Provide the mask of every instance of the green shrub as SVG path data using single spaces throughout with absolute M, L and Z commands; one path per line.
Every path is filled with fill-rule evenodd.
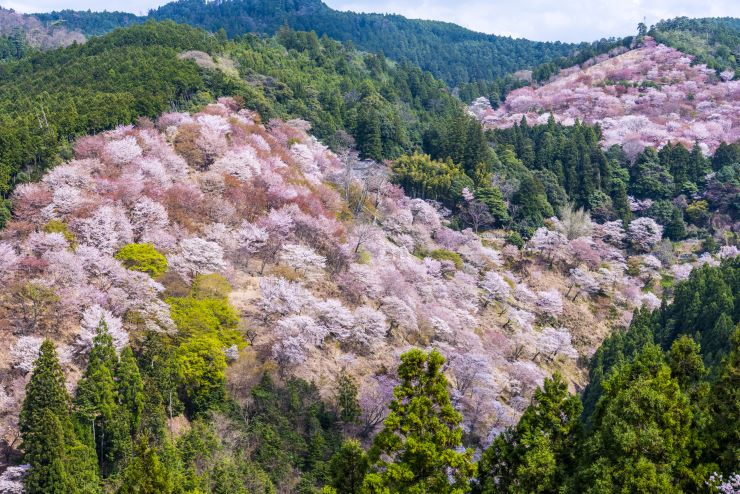
M 126 268 L 137 271 L 144 272 L 155 278 L 165 272 L 168 266 L 165 256 L 158 252 L 152 244 L 145 243 L 143 244 L 129 244 L 124 246 L 116 253 L 115 258 L 119 260 Z
M 429 252 L 428 256 L 434 259 L 439 261 L 446 260 L 452 261 L 457 269 L 462 269 L 463 265 L 463 261 L 461 257 L 458 253 L 450 251 L 443 249 L 437 249 Z
M 237 330 L 239 319 L 235 311 L 224 298 L 213 298 L 197 299 L 193 297 L 185 297 L 177 298 L 173 297 L 166 300 L 170 307 L 170 315 L 182 335 L 190 337 L 197 335 L 214 335 L 221 341 L 223 346 L 227 347 L 236 344 L 243 347 L 244 342 Z

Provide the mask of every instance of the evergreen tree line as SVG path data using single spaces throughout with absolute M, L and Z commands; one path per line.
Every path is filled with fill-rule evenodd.
M 629 329 L 609 336 L 590 362 L 590 383 L 583 396 L 569 394 L 565 381 L 557 374 L 543 383 L 517 425 L 498 435 L 475 463 L 472 449 L 463 448 L 462 417 L 450 401 L 442 354 L 414 349 L 402 355 L 392 400 L 382 430 L 373 438 L 367 450 L 351 432 L 361 413 L 355 383 L 342 373 L 333 405 L 322 401 L 315 386 L 299 379 L 276 381 L 267 373 L 249 389 L 249 400 L 241 401 L 224 392 L 204 407 L 192 407 L 190 388 L 202 385 L 181 380 L 193 360 L 172 358 L 182 352 L 161 334 L 151 334 L 135 354 L 129 346 L 117 354 L 104 322 L 100 324 L 73 399 L 67 394 L 62 369 L 50 340 L 43 343 L 28 386 L 20 418 L 25 461 L 31 465 L 24 482 L 28 493 L 114 492 L 125 493 L 231 493 L 270 492 L 288 488 L 291 492 L 354 493 L 430 492 L 449 493 L 519 493 L 716 492 L 718 484 L 740 470 L 740 285 L 740 262 L 736 259 L 715 267 L 701 267 L 675 289 L 674 301 L 652 312 L 640 310 Z M 172 419 L 184 411 L 191 426 L 175 434 Z
M 512 229 L 526 238 L 549 217 L 560 213 L 569 203 L 587 211 L 598 222 L 618 220 L 628 224 L 634 217 L 629 197 L 651 201 L 651 206 L 636 214 L 650 217 L 663 226 L 665 236 L 674 241 L 690 236 L 706 237 L 710 244 L 714 230 L 709 218 L 714 213 L 725 215 L 733 222 L 738 218 L 740 192 L 740 143 L 722 143 L 712 157 L 705 158 L 697 142 L 690 150 L 680 144 L 668 143 L 658 151 L 648 146 L 631 161 L 621 146 L 601 149 L 601 128 L 579 122 L 572 126 L 563 126 L 550 118 L 547 124 L 530 126 L 523 120 L 510 128 L 483 131 L 478 124 L 461 115 L 454 115 L 430 125 L 423 138 L 425 155 L 404 156 L 393 164 L 393 178 L 409 195 L 439 201 L 458 215 L 459 226 L 470 226 L 470 201 L 464 199 L 462 191 L 466 188 L 474 195 L 477 202 L 486 206 L 484 226 Z

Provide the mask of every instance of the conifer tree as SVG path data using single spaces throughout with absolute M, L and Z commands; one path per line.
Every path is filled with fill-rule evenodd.
M 25 459 L 31 467 L 24 482 L 27 494 L 67 494 L 74 492 L 73 485 L 67 473 L 65 466 L 65 433 L 63 425 L 57 416 L 48 408 L 43 408 L 35 415 L 33 427 L 24 434 Z
M 485 451 L 478 467 L 479 473 L 476 492 L 490 494 L 502 492 L 558 492 L 574 465 L 576 454 L 575 444 L 580 427 L 579 419 L 582 409 L 580 398 L 568 394 L 567 385 L 558 373 L 550 379 L 546 379 L 542 388 L 536 390 L 533 402 L 524 413 L 517 426 L 496 437 L 492 445 Z
M 740 472 L 740 328 L 736 328 L 731 340 L 732 350 L 724 359 L 720 368 L 718 377 L 712 386 L 709 398 L 710 421 L 705 434 L 708 445 L 707 454 L 708 461 L 717 462 L 722 472 Z
M 603 384 L 604 392 L 595 412 L 591 434 L 582 446 L 583 452 L 575 491 L 587 493 L 645 492 L 658 493 L 680 493 L 687 480 L 687 471 L 690 459 L 689 448 L 691 437 L 692 414 L 688 400 L 671 374 L 671 369 L 665 362 L 660 347 L 648 344 L 633 361 L 618 368 Z
M 102 475 L 105 477 L 114 472 L 118 463 L 130 454 L 131 446 L 130 428 L 127 422 L 127 414 L 121 414 L 118 405 L 117 385 L 114 379 L 114 371 L 118 364 L 118 358 L 105 322 L 101 320 L 90 351 L 88 365 L 78 384 L 75 400 L 75 411 L 83 432 L 83 437 L 87 437 L 96 450 Z
M 463 417 L 452 407 L 447 388 L 447 381 L 442 372 L 443 356 L 435 350 L 428 354 L 417 348 L 402 355 L 398 372 L 401 383 L 394 389 L 394 397 L 383 431 L 376 436 L 369 454 L 373 465 L 373 472 L 366 476 L 363 486 L 363 492 L 373 493 L 396 492 L 413 492 L 460 493 L 469 491 L 468 481 L 475 473 L 475 465 L 472 461 L 472 451 L 458 452 L 462 434 L 460 423 Z
M 350 439 L 343 442 L 341 448 L 332 457 L 329 463 L 329 467 L 330 485 L 336 490 L 337 494 L 356 494 L 360 492 L 364 478 L 369 468 L 369 461 L 366 453 L 361 446 L 359 441 Z
M 171 494 L 174 490 L 172 473 L 161 460 L 159 456 L 146 437 L 142 437 L 135 448 L 134 456 L 123 473 L 121 486 L 116 494 Z
M 357 386 L 351 377 L 343 369 L 339 379 L 337 393 L 337 401 L 339 412 L 339 418 L 344 422 L 348 424 L 356 421 L 360 415 L 361 411 L 357 398 L 358 390 Z
M 143 383 L 135 357 L 130 347 L 127 347 L 122 350 L 121 355 L 116 373 L 117 382 L 118 402 L 123 412 L 127 414 L 130 427 L 130 432 L 133 437 L 138 432 L 141 422 L 142 415 L 144 407 L 144 390 Z
M 32 432 L 44 410 L 50 411 L 60 422 L 66 435 L 71 433 L 70 410 L 71 402 L 65 386 L 64 375 L 53 344 L 50 340 L 45 340 L 40 347 L 38 358 L 35 362 L 31 378 L 26 388 L 26 393 L 19 420 L 19 428 L 22 435 Z

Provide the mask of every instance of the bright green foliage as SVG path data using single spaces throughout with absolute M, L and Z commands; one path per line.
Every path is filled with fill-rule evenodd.
M 198 416 L 220 407 L 225 399 L 225 370 L 227 366 L 222 343 L 215 335 L 198 335 L 190 338 L 177 349 L 178 378 L 180 385 L 180 392 L 184 399 L 187 411 L 193 416 Z
M 238 316 L 225 298 L 206 298 L 200 299 L 191 297 L 167 298 L 170 308 L 171 316 L 181 335 L 188 337 L 201 336 L 212 336 L 218 339 L 225 348 L 234 344 L 242 345 L 243 341 L 237 330 L 239 320 Z
M 491 214 L 499 225 L 504 225 L 510 221 L 510 219 L 506 203 L 499 188 L 491 185 L 482 185 L 484 186 L 477 187 L 474 192 L 475 198 L 487 206 Z
M 175 487 L 172 474 L 162 462 L 157 452 L 146 437 L 142 437 L 135 448 L 134 457 L 123 472 L 121 485 L 116 494 L 171 494 L 175 492 Z
M 358 389 L 356 384 L 352 378 L 343 370 L 340 375 L 337 387 L 337 402 L 340 420 L 348 424 L 355 422 L 359 418 L 361 411 L 357 398 Z
M 142 244 L 127 244 L 118 251 L 115 256 L 125 267 L 132 270 L 144 272 L 155 278 L 165 272 L 168 266 L 166 258 L 154 248 L 153 244 L 147 243 Z
M 401 382 L 394 390 L 394 399 L 390 406 L 390 413 L 384 423 L 384 429 L 375 438 L 370 453 L 370 458 L 373 463 L 372 472 L 366 476 L 363 486 L 363 492 L 373 493 L 396 492 L 421 493 L 427 492 L 444 493 L 460 493 L 469 491 L 468 479 L 476 473 L 471 450 L 462 453 L 455 451 L 461 444 L 461 416 L 452 406 L 447 389 L 447 381 L 442 372 L 444 357 L 435 350 L 428 354 L 417 348 L 402 355 L 398 375 Z
M 138 433 L 140 426 L 145 403 L 143 381 L 135 358 L 133 352 L 129 346 L 122 350 L 118 366 L 116 370 L 117 384 L 116 382 L 117 394 L 117 399 L 120 413 L 126 414 L 130 428 L 130 433 L 133 437 Z
M 44 408 L 37 414 L 33 429 L 24 434 L 24 444 L 26 448 L 25 460 L 30 464 L 31 468 L 24 482 L 26 492 L 30 494 L 67 494 L 72 491 L 72 482 L 65 469 L 65 436 L 64 429 L 60 421 L 49 408 Z
M 76 248 L 77 243 L 76 239 L 74 235 L 69 229 L 67 224 L 60 220 L 50 220 L 44 227 L 44 231 L 47 233 L 58 233 L 62 234 L 69 244 L 72 249 Z
M 580 426 L 579 418 L 582 408 L 579 397 L 568 394 L 567 386 L 560 375 L 555 374 L 552 379 L 546 379 L 543 386 L 535 392 L 533 403 L 527 408 L 517 426 L 496 437 L 493 443 L 485 452 L 478 467 L 479 472 L 477 492 L 483 493 L 558 492 L 558 488 L 563 485 L 577 457 L 576 442 Z
M 448 204 L 456 204 L 460 199 L 463 188 L 474 189 L 473 182 L 465 173 L 462 168 L 450 159 L 443 161 L 434 161 L 429 155 L 414 153 L 416 154 L 402 156 L 392 164 L 393 180 L 398 184 L 402 186 L 408 195 L 425 199 L 439 200 Z
M 595 411 L 592 431 L 585 443 L 578 479 L 578 492 L 593 493 L 628 492 L 675 493 L 682 492 L 680 487 L 686 480 L 690 459 L 688 448 L 691 435 L 692 414 L 687 397 L 681 392 L 678 382 L 671 375 L 671 369 L 665 362 L 658 346 L 648 345 L 633 361 L 617 369 L 603 384 L 604 391 Z
M 342 443 L 341 448 L 332 457 L 329 463 L 329 471 L 330 483 L 337 494 L 360 494 L 364 478 L 369 468 L 369 460 L 366 453 L 357 440 L 347 440 Z

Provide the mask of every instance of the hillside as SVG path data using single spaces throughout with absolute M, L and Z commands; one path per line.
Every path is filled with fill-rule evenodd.
M 709 18 L 691 19 L 684 17 L 662 21 L 651 27 L 649 34 L 659 42 L 670 46 L 696 57 L 697 61 L 717 71 L 731 70 L 737 72 L 740 67 L 738 59 L 740 55 L 740 19 L 734 18 Z
M 125 127 L 77 141 L 74 160 L 50 171 L 39 183 L 19 186 L 13 195 L 14 219 L 2 232 L 2 312 L 0 319 L 3 346 L 13 349 L 2 360 L 6 438 L 10 438 L 30 366 L 43 334 L 56 341 L 72 387 L 79 374 L 98 318 L 104 317 L 118 350 L 130 342 L 138 355 L 151 332 L 169 334 L 177 347 L 201 334 L 217 338 L 234 361 L 226 385 L 237 402 L 245 397 L 241 383 L 269 368 L 315 382 L 325 399 L 331 399 L 339 371 L 344 368 L 358 383 L 362 403 L 372 407 L 380 374 L 394 368 L 399 354 L 413 345 L 441 348 L 452 366 L 447 370 L 457 387 L 454 398 L 466 417 L 469 442 L 484 442 L 488 434 L 514 422 L 543 378 L 558 369 L 577 387 L 585 384 L 580 356 L 590 355 L 609 332 L 628 323 L 634 307 L 657 307 L 661 262 L 646 253 L 655 245 L 636 225 L 625 236 L 614 223 L 607 229 L 589 226 L 580 238 L 542 229 L 522 251 L 493 237 L 483 243 L 472 231 L 451 231 L 435 209 L 424 201 L 409 199 L 377 173 L 365 177 L 346 173 L 346 165 L 304 131 L 305 123 L 274 121 L 264 127 L 253 112 L 235 110 L 231 99 L 194 115 L 170 113 L 141 128 Z M 241 319 L 191 326 L 198 309 L 189 298 L 192 283 L 215 272 L 226 278 L 218 293 L 224 293 Z M 152 279 L 145 273 L 125 269 L 121 255 L 127 244 L 148 242 L 166 257 L 166 272 Z M 634 276 L 625 274 L 623 238 L 640 244 L 628 263 L 641 268 Z
M 171 108 L 197 108 L 226 93 L 241 98 L 268 118 L 303 118 L 311 122 L 318 137 L 336 148 L 356 145 L 363 157 L 387 159 L 420 147 L 425 128 L 449 114 L 462 114 L 462 108 L 439 81 L 415 67 L 389 63 L 308 33 L 283 33 L 281 37 L 266 39 L 250 37 L 234 42 L 220 40 L 190 26 L 151 22 L 95 38 L 87 43 L 35 54 L 0 66 L 0 140 L 0 194 L 6 198 L 15 185 L 37 177 L 71 152 L 71 141 L 77 136 L 135 122 L 140 117 L 154 118 Z M 0 225 L 8 218 L 0 201 Z
M 631 158 L 646 146 L 660 147 L 668 142 L 681 143 L 690 148 L 696 140 L 706 153 L 711 153 L 723 142 L 734 142 L 740 138 L 740 124 L 738 106 L 740 99 L 740 81 L 734 80 L 734 72 L 723 72 L 720 76 L 702 64 L 694 64 L 691 57 L 646 38 L 641 47 L 621 53 L 617 52 L 599 57 L 584 66 L 567 69 L 542 86 L 521 88 L 509 94 L 504 104 L 496 110 L 490 109 L 482 99 L 474 105 L 472 110 L 485 125 L 492 128 L 507 127 L 519 122 L 524 115 L 530 123 L 545 123 L 551 114 L 560 122 L 571 126 L 575 120 L 599 124 L 603 131 L 603 141 L 605 148 L 614 144 L 623 145 Z
M 214 2 L 199 0 L 182 0 L 167 4 L 149 13 L 148 19 L 163 20 L 168 19 L 202 28 L 212 32 L 222 29 L 231 37 L 252 32 L 274 35 L 284 24 L 297 31 L 315 31 L 320 37 L 325 34 L 333 39 L 344 42 L 351 41 L 358 49 L 383 55 L 399 62 L 408 61 L 453 86 L 480 79 L 490 80 L 521 69 L 530 68 L 554 58 L 572 53 L 579 46 L 565 43 L 546 43 L 478 33 L 450 23 L 407 19 L 397 15 L 363 14 L 333 10 L 319 0 L 233 0 Z M 115 26 L 117 22 L 140 22 L 145 19 L 119 14 L 62 11 L 36 15 L 44 21 L 63 20 L 70 28 L 82 30 L 86 34 L 99 34 Z
M 67 29 L 63 24 L 50 24 L 40 21 L 37 17 L 19 14 L 13 11 L 0 7 L 0 61 L 20 58 L 33 49 L 47 50 L 69 45 L 73 43 L 81 43 L 85 42 L 85 37 L 80 31 Z

